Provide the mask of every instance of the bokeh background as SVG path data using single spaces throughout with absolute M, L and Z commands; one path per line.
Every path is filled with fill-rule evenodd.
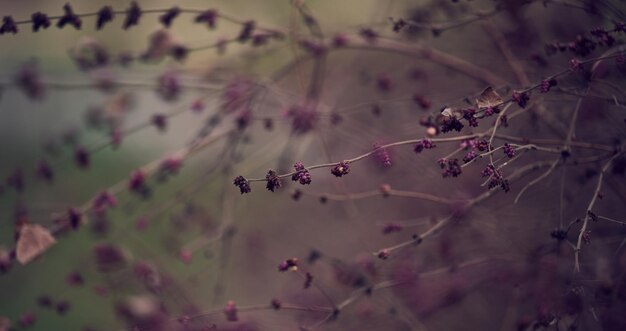
M 297 185 L 286 179 L 278 192 L 266 192 L 263 183 L 253 183 L 251 194 L 241 195 L 231 182 L 236 175 L 262 179 L 269 168 L 287 172 L 297 160 L 309 165 L 338 161 L 366 153 L 375 145 L 425 136 L 420 118 L 481 92 L 488 84 L 422 56 L 352 48 L 330 54 L 321 70 L 311 60 L 296 64 L 276 83 L 268 80 L 293 60 L 307 56 L 296 40 L 310 35 L 296 6 L 288 1 L 139 1 L 141 8 L 215 9 L 241 20 L 254 19 L 262 26 L 284 31 L 288 38 L 261 47 L 233 44 L 221 55 L 214 49 L 192 52 L 182 63 L 168 57 L 157 63 L 134 63 L 128 68 L 113 66 L 91 74 L 77 69 L 68 52 L 87 38 L 95 38 L 112 54 L 128 51 L 136 54 L 148 48 L 149 36 L 161 27 L 155 14 L 145 14 L 137 27 L 121 30 L 122 14 L 101 31 L 94 30 L 94 18 L 85 18 L 82 30 L 50 28 L 33 34 L 25 24 L 18 34 L 0 36 L 0 176 L 4 178 L 22 169 L 26 188 L 18 194 L 6 184 L 0 196 L 0 247 L 13 249 L 15 223 L 23 219 L 52 228 L 57 215 L 85 203 L 102 190 L 125 181 L 133 170 L 169 155 L 194 140 L 223 106 L 223 88 L 237 76 L 264 82 L 269 87 L 252 101 L 253 119 L 245 132 L 222 140 L 185 161 L 181 171 L 164 182 L 150 182 L 152 194 L 146 199 L 125 191 L 118 196 L 118 205 L 102 218 L 57 238 L 58 243 L 27 266 L 16 264 L 0 278 L 0 312 L 19 330 L 132 330 L 139 317 L 161 321 L 144 329 L 296 330 L 325 318 L 321 313 L 263 310 L 240 313 L 240 322 L 226 322 L 221 311 L 229 299 L 243 307 L 268 303 L 274 298 L 300 305 L 328 306 L 326 294 L 337 304 L 373 283 L 407 281 L 347 304 L 337 319 L 315 327 L 326 330 L 513 330 L 552 314 L 561 314 L 564 326 L 574 324 L 585 330 L 619 329 L 624 303 L 624 226 L 607 223 L 593 224 L 594 244 L 585 247 L 584 280 L 574 277 L 572 248 L 549 237 L 557 226 L 582 216 L 595 187 L 601 162 L 561 168 L 529 191 L 516 205 L 513 200 L 524 184 L 542 174 L 541 169 L 513 184 L 511 193 L 502 192 L 459 216 L 459 220 L 415 249 L 404 250 L 389 260 L 379 260 L 371 253 L 411 238 L 459 207 L 402 197 L 346 198 L 352 193 L 376 191 L 384 184 L 403 191 L 424 192 L 459 200 L 484 193 L 479 165 L 469 167 L 459 179 L 442 178 L 436 160 L 457 150 L 458 144 L 443 144 L 416 157 L 410 145 L 389 150 L 393 166 L 384 168 L 374 157 L 357 163 L 346 178 L 334 178 L 326 168 L 313 171 L 313 182 L 297 202 L 291 196 Z M 624 19 L 625 7 L 621 1 L 485 1 L 303 1 L 328 37 L 342 32 L 353 37 L 366 26 L 407 44 L 427 45 L 487 70 L 502 80 L 501 95 L 523 86 L 493 36 L 502 36 L 531 83 L 567 68 L 572 54 L 546 55 L 544 44 L 571 40 L 597 26 L 607 26 Z M 624 74 L 608 65 L 589 92 L 597 97 L 584 98 L 575 140 L 610 145 L 624 143 L 624 108 L 614 100 L 624 100 Z M 563 140 L 579 93 L 586 85 L 574 76 L 559 82 L 571 92 L 541 96 L 542 107 L 511 121 L 505 135 Z M 155 113 L 173 114 L 164 133 L 149 125 L 124 139 L 120 148 L 106 147 L 92 156 L 90 169 L 78 169 L 73 160 L 74 146 L 96 147 L 109 140 L 107 129 L 89 127 L 86 118 L 92 109 L 109 109 L 123 97 L 129 100 L 121 122 L 124 130 L 148 123 Z M 193 15 L 181 13 L 168 32 L 189 48 L 209 45 L 240 32 L 241 25 L 219 20 L 215 31 L 192 22 Z M 312 78 L 320 70 L 325 74 L 318 100 L 319 119 L 313 129 L 303 134 L 293 132 L 286 110 L 305 101 Z M 610 170 L 599 206 L 602 215 L 623 220 L 626 213 L 626 187 L 622 170 Z M 11 83 L 20 66 L 34 58 L 49 88 L 43 100 L 32 100 Z M 401 17 L 444 25 L 496 9 L 497 15 L 436 34 L 427 28 L 393 33 L 389 17 Z M 60 15 L 64 1 L 24 1 L 0 1 L 0 13 L 22 21 L 37 11 Z M 126 262 L 104 273 L 94 259 L 94 245 L 113 244 L 123 250 Z M 154 90 L 160 74 L 176 69 L 184 86 L 176 101 L 164 101 Z M 277 272 L 278 262 L 296 256 L 320 287 L 303 290 L 301 274 Z M 71 3 L 77 13 L 95 12 L 106 4 L 123 11 L 128 1 L 80 1 Z M 137 85 L 104 93 L 91 85 L 98 74 Z M 46 183 L 34 174 L 42 158 L 54 166 L 54 182 Z M 42 297 L 70 304 L 65 315 L 41 305 Z M 554 157 L 531 151 L 518 166 Z M 403 231 L 386 235 L 380 230 L 392 221 L 404 225 Z M 27 329 L 20 326 L 19 318 L 32 311 L 37 321 Z M 415 93 L 426 97 L 433 105 L 426 111 L 412 100 Z M 137 276 L 138 265 L 153 269 L 150 281 Z M 177 317 L 215 311 L 183 325 Z M 585 289 L 570 307 L 567 297 L 578 285 Z M 205 110 L 198 113 L 189 109 L 198 98 L 206 100 Z M 393 86 L 388 92 L 380 88 L 380 76 L 389 77 Z M 68 282 L 68 275 L 79 273 L 84 282 Z M 593 152 L 576 150 L 575 156 L 593 156 Z M 232 125 L 233 117 L 223 117 L 223 126 Z M 598 290 L 611 288 L 606 300 Z M 476 132 L 492 125 L 486 121 Z M 191 250 L 190 260 L 180 254 Z M 320 204 L 321 194 L 331 198 Z

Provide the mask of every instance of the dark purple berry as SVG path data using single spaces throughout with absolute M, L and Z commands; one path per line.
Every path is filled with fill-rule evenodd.
M 331 173 L 337 177 L 341 177 L 348 174 L 350 171 L 350 166 L 348 161 L 343 161 L 331 168 Z
M 248 193 L 252 192 L 251 191 L 251 188 L 248 181 L 242 176 L 239 176 L 235 178 L 233 184 L 238 187 L 239 187 L 241 194 Z

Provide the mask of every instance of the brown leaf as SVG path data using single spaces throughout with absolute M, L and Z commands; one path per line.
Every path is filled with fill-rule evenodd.
M 484 90 L 476 101 L 479 108 L 484 108 L 495 107 L 501 104 L 503 101 L 500 95 L 490 86 Z
M 462 118 L 463 114 L 461 110 L 457 108 L 447 107 L 445 107 L 445 108 L 441 110 L 440 114 L 436 115 L 435 122 L 439 125 L 443 124 L 444 120 L 452 118 L 452 117 L 457 118 Z
M 16 256 L 18 261 L 23 264 L 26 264 L 44 252 L 56 242 L 55 238 L 51 234 L 47 229 L 40 225 L 34 224 L 25 224 L 21 226 L 16 251 Z

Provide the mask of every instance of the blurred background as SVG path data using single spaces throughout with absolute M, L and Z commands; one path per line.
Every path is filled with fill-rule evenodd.
M 460 202 L 488 191 L 481 174 L 485 160 L 467 167 L 460 178 L 442 178 L 438 158 L 464 156 L 463 146 L 455 142 L 416 154 L 411 145 L 388 149 L 391 167 L 372 156 L 352 165 L 348 176 L 336 179 L 327 168 L 312 170 L 312 185 L 302 186 L 286 177 L 277 193 L 266 191 L 264 182 L 251 182 L 252 193 L 241 195 L 232 178 L 264 178 L 269 168 L 287 174 L 299 160 L 307 166 L 343 161 L 371 151 L 373 146 L 427 136 L 423 121 L 446 106 L 463 107 L 491 84 L 503 97 L 569 68 L 571 58 L 587 59 L 622 51 L 623 32 L 612 45 L 599 46 L 587 55 L 547 51 L 546 44 L 572 41 L 599 26 L 610 28 L 624 19 L 625 5 L 620 1 L 367 1 L 363 0 L 169 1 L 137 1 L 141 9 L 215 9 L 219 12 L 215 30 L 193 20 L 197 13 L 182 12 L 167 30 L 158 21 L 159 13 L 144 12 L 137 26 L 121 29 L 125 14 L 119 14 L 101 30 L 95 30 L 95 17 L 84 17 L 82 29 L 54 27 L 34 33 L 29 24 L 20 24 L 18 34 L 2 34 L 0 60 L 0 245 L 2 252 L 0 283 L 0 316 L 11 322 L 0 330 L 364 330 L 513 330 L 530 328 L 618 330 L 626 325 L 620 314 L 626 302 L 624 227 L 613 222 L 594 222 L 592 245 L 584 246 L 583 274 L 573 275 L 573 250 L 580 223 L 563 243 L 551 237 L 552 232 L 584 216 L 606 159 L 558 168 L 514 203 L 521 188 L 548 169 L 543 167 L 512 183 L 511 193 L 500 192 L 467 211 Z M 531 97 L 536 104 L 501 129 L 505 135 L 563 141 L 575 106 L 582 102 L 574 140 L 610 146 L 624 144 L 624 74 L 611 59 L 598 64 L 593 84 L 575 74 L 559 79 L 559 92 Z M 16 231 L 24 223 L 41 225 L 54 232 L 57 243 L 27 265 L 5 261 L 16 245 Z M 608 170 L 596 214 L 621 221 L 626 213 L 623 156 Z M 215 134 L 216 141 L 201 147 L 174 172 L 158 170 L 139 194 L 126 190 L 134 170 L 159 168 L 165 160 Z M 36 12 L 62 16 L 64 1 L 0 1 L 0 14 L 23 22 Z M 69 208 L 89 209 L 95 196 L 106 190 L 116 193 L 117 204 L 103 212 L 89 211 L 78 229 L 59 230 Z M 415 249 L 411 245 L 384 261 L 372 254 L 422 233 L 452 213 L 456 221 Z M 316 40 L 315 25 L 306 21 L 307 12 L 317 23 L 328 48 L 341 37 L 364 46 L 339 49 L 318 61 L 303 41 Z M 260 45 L 228 43 L 222 53 L 214 44 L 237 37 L 248 19 L 256 21 L 258 31 L 283 35 Z M 35 67 L 46 93 L 36 99 L 24 93 L 16 78 Z M 123 12 L 129 1 L 82 1 L 70 3 L 77 14 L 95 13 L 106 5 Z M 76 66 L 76 58 L 103 49 L 113 62 L 88 71 Z M 417 47 L 406 52 L 381 50 L 360 40 L 371 30 L 383 40 Z M 459 203 L 439 203 L 405 196 L 384 196 L 385 184 L 398 191 L 430 193 Z M 534 162 L 554 160 L 553 154 L 530 151 L 512 164 L 508 174 Z M 341 312 L 270 309 L 272 298 L 300 307 L 341 307 Z M 190 50 L 183 60 L 159 54 L 163 42 Z M 237 322 L 228 322 L 222 310 L 231 299 L 241 308 Z M 279 273 L 277 265 L 288 258 L 298 258 L 299 272 Z M 154 56 L 125 66 L 115 63 L 124 54 Z M 76 161 L 76 150 L 88 150 L 91 165 L 82 168 Z M 573 149 L 573 158 L 596 158 L 597 149 Z M 481 132 L 494 125 L 495 117 L 457 135 Z M 312 118 L 294 116 L 293 108 L 313 106 Z M 408 27 L 392 31 L 399 18 L 409 21 Z M 123 136 L 118 148 L 109 143 L 116 132 Z M 42 166 L 53 171 L 52 181 L 42 174 Z M 483 70 L 476 74 L 462 72 L 467 66 Z M 307 275 L 312 275 L 314 286 L 304 289 Z

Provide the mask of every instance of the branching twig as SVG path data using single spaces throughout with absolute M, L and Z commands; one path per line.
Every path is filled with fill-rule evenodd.
M 578 274 L 580 271 L 580 253 L 581 247 L 585 233 L 587 230 L 588 222 L 591 217 L 592 210 L 599 196 L 605 174 L 614 160 L 624 152 L 621 151 L 614 154 L 605 164 L 602 168 L 600 172 L 596 187 L 593 193 L 593 195 L 587 208 L 581 229 L 580 229 L 575 249 L 575 270 Z

